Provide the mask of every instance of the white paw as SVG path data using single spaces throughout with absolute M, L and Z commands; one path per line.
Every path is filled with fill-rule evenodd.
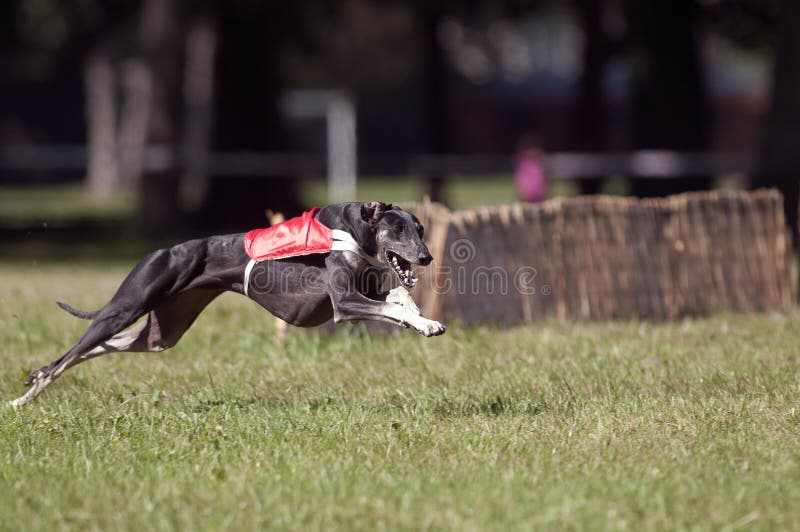
M 443 334 L 446 330 L 446 326 L 438 321 L 430 320 L 426 319 L 416 327 L 415 327 L 419 333 L 427 337 L 436 336 Z
M 419 309 L 408 291 L 402 287 L 397 287 L 391 290 L 390 290 L 386 298 L 386 302 L 400 305 L 407 310 L 419 314 Z

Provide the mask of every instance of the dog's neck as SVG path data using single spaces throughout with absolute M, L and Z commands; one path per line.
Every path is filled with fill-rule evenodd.
M 371 265 L 380 260 L 377 256 L 377 244 L 375 240 L 375 230 L 370 224 L 361 218 L 360 203 L 340 203 L 324 207 L 317 213 L 316 218 L 330 229 L 342 231 L 348 234 L 355 242 L 361 251 L 358 255 L 369 257 Z
M 377 257 L 369 255 L 358 243 L 354 237 L 348 231 L 337 229 L 332 229 L 333 243 L 330 250 L 347 251 L 357 255 L 372 266 L 382 267 L 385 265 Z

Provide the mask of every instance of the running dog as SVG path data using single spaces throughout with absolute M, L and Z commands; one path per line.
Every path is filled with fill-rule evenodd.
M 93 321 L 74 346 L 50 364 L 30 373 L 24 383 L 30 387 L 27 393 L 10 403 L 15 407 L 26 404 L 68 369 L 86 360 L 112 352 L 160 352 L 175 345 L 207 305 L 224 291 L 245 295 L 284 321 L 300 327 L 317 326 L 333 318 L 336 323 L 343 321 L 378 320 L 409 327 L 426 336 L 442 335 L 447 328 L 441 323 L 422 317 L 408 290 L 417 283 L 411 266 L 429 264 L 433 259 L 423 240 L 423 228 L 415 216 L 397 207 L 380 202 L 358 203 L 352 202 L 325 206 L 273 228 L 193 240 L 151 253 L 136 265 L 107 304 L 96 312 L 82 312 L 60 302 L 60 307 L 78 317 Z M 386 275 L 396 278 L 399 286 L 387 292 L 381 289 Z M 271 231 L 266 240 L 258 238 L 258 231 Z

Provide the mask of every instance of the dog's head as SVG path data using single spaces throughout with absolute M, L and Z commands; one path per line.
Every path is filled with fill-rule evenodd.
M 369 246 L 378 260 L 385 263 L 386 267 L 394 271 L 402 285 L 408 288 L 413 287 L 417 281 L 413 274 L 412 265 L 428 265 L 433 259 L 423 240 L 424 229 L 417 218 L 409 212 L 389 204 L 374 201 L 361 204 L 360 211 L 361 220 L 369 227 L 368 236 L 372 241 Z

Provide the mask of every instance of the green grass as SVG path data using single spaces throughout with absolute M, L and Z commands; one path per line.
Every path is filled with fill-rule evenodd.
M 135 194 L 120 191 L 108 199 L 97 200 L 91 197 L 80 183 L 45 187 L 0 186 L 0 222 L 5 224 L 40 223 L 53 220 L 61 223 L 79 219 L 130 220 L 136 215 L 137 203 Z M 512 175 L 482 176 L 452 176 L 446 181 L 443 192 L 448 205 L 455 209 L 464 209 L 478 206 L 508 203 L 517 200 Z M 425 184 L 422 179 L 407 175 L 397 176 L 359 176 L 355 201 L 379 200 L 396 203 L 421 200 L 426 192 Z M 307 206 L 328 204 L 327 184 L 324 179 L 303 179 L 299 186 L 301 199 Z M 569 180 L 551 180 L 548 185 L 550 197 L 568 197 L 577 195 L 580 191 L 577 183 Z M 604 194 L 625 194 L 628 190 L 626 181 L 621 178 L 608 179 L 602 190 Z M 719 178 L 716 184 L 719 188 L 741 188 L 742 184 L 736 176 Z
M 405 330 L 398 337 L 365 334 L 357 328 L 335 335 L 291 329 L 284 348 L 275 343 L 272 318 L 243 298 L 230 295 L 215 302 L 176 348 L 161 354 L 121 354 L 95 359 L 68 372 L 37 400 L 19 411 L 0 407 L 0 529 L 329 529 L 352 530 L 397 529 L 517 530 L 544 529 L 799 529 L 800 523 L 799 315 L 724 315 L 675 323 L 540 324 L 507 330 L 452 326 L 444 337 L 425 339 Z M 91 310 L 111 295 L 127 267 L 0 266 L 0 340 L 3 346 L 0 386 L 5 401 L 23 393 L 21 378 L 25 371 L 52 360 L 79 335 L 86 323 L 60 312 L 51 301 L 58 298 Z
M 96 218 L 110 220 L 128 219 L 134 216 L 137 206 L 134 195 L 129 193 L 120 192 L 107 199 L 94 199 L 81 184 L 69 184 L 44 187 L 21 187 L 6 186 L 0 187 L 0 221 L 5 224 L 44 222 L 51 219 L 63 222 L 77 219 Z
M 63 223 L 79 219 L 120 220 L 131 220 L 136 214 L 137 204 L 135 194 L 121 192 L 108 199 L 98 200 L 91 197 L 83 186 L 74 184 L 44 187 L 0 186 L 0 222 L 7 225 L 36 224 L 52 221 Z M 509 176 L 456 177 L 447 181 L 444 190 L 445 197 L 452 208 L 467 208 L 485 204 L 495 204 L 512 202 L 516 199 L 513 178 Z M 423 180 L 408 176 L 367 176 L 359 178 L 355 201 L 381 200 L 389 202 L 420 201 L 426 192 Z M 301 199 L 307 206 L 328 204 L 327 184 L 323 179 L 306 179 L 299 186 Z M 552 183 L 551 192 L 555 195 L 574 195 L 575 189 L 569 182 Z
M 97 200 L 91 197 L 81 185 L 56 185 L 48 187 L 22 187 L 0 186 L 0 228 L 23 228 L 28 231 L 0 245 L 0 261 L 26 263 L 43 259 L 49 262 L 104 261 L 132 260 L 150 250 L 171 243 L 171 240 L 153 242 L 137 236 L 135 218 L 138 206 L 135 195 L 121 192 L 106 200 Z M 451 208 L 467 208 L 479 205 L 507 203 L 516 199 L 511 176 L 485 176 L 481 178 L 454 178 L 446 184 L 444 192 Z M 363 201 L 378 199 L 394 203 L 421 200 L 425 192 L 423 181 L 408 176 L 384 177 L 368 177 L 359 178 L 356 200 Z M 100 224 L 115 224 L 125 233 L 109 239 L 107 230 L 103 237 L 80 238 L 80 231 L 74 230 L 71 237 L 51 231 L 55 227 L 67 227 L 76 223 L 87 223 L 90 228 L 93 222 Z M 307 206 L 328 204 L 325 180 L 303 180 L 299 187 L 301 201 Z M 552 189 L 555 194 L 570 194 L 574 192 L 568 183 L 562 183 Z
M 453 176 L 446 181 L 443 191 L 444 198 L 451 209 L 465 209 L 485 205 L 492 205 L 510 203 L 517 200 L 513 179 L 511 175 L 493 176 Z M 421 179 L 407 176 L 389 177 L 385 176 L 368 176 L 359 178 L 355 201 L 381 200 L 394 203 L 420 201 L 426 193 L 425 184 Z M 326 184 L 324 180 L 309 180 L 303 182 L 301 188 L 302 200 L 309 205 L 323 205 L 328 203 Z M 574 196 L 579 192 L 576 183 L 568 181 L 552 181 L 549 185 L 549 194 L 554 197 L 559 196 Z

